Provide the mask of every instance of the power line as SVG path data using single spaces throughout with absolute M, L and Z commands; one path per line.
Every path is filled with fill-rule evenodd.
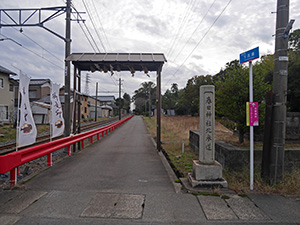
M 88 36 L 80 23 L 78 23 L 86 38 L 91 46 L 95 53 L 97 52 L 93 45 L 92 44 Z
M 26 38 L 30 40 L 37 45 L 42 49 L 47 52 L 52 56 L 61 62 L 63 60 L 59 58 L 53 54 L 53 53 L 46 49 L 38 43 L 23 32 L 21 32 L 17 29 L 13 27 L 10 27 L 13 29 L 19 33 L 20 33 L 26 37 Z M 9 24 L 7 23 L 3 20 L 1 21 L 5 24 Z
M 215 24 L 224 12 L 231 2 L 233 0 L 229 0 L 225 7 L 223 9 L 218 16 L 214 21 L 206 32 L 203 36 L 199 41 L 192 51 L 190 53 L 179 67 L 168 81 L 167 80 L 166 87 L 170 81 L 177 73 L 180 69 L 185 63 L 197 48 L 202 41 L 206 36 Z
M 125 92 L 129 94 L 128 89 L 125 83 L 125 81 L 123 81 L 123 87 L 125 91 Z
M 171 52 L 173 48 L 176 41 L 178 35 L 183 24 L 183 22 L 185 19 L 187 15 L 188 9 L 192 1 L 193 0 L 190 0 L 186 7 L 184 12 L 183 15 L 184 15 L 174 37 L 171 42 L 170 46 L 167 51 L 167 52 L 168 57 Z
M 95 53 L 96 51 L 94 47 L 93 48 L 92 42 L 93 42 L 99 53 L 100 52 L 101 52 L 99 48 L 98 47 L 97 43 L 96 43 L 94 38 L 89 29 L 85 23 L 81 16 L 75 7 L 74 4 L 71 5 L 74 10 L 75 10 L 77 14 L 83 22 L 84 26 L 86 29 L 89 35 L 92 40 L 91 42 L 88 36 L 84 30 L 83 29 L 80 23 L 79 24 L 81 28 L 85 35 L 85 36 L 88 40 L 94 51 Z
M 174 61 L 175 62 L 178 57 L 182 52 L 183 50 L 189 42 L 200 26 L 203 22 L 211 8 L 212 8 L 216 1 L 217 0 L 214 0 L 207 11 L 206 12 L 204 16 L 202 18 L 198 25 L 193 32 L 189 38 L 185 43 L 183 47 L 181 48 L 176 56 L 173 60 L 169 60 L 171 61 Z M 169 64 L 168 64 L 165 70 L 165 74 L 167 72 L 169 68 Z
M 208 13 L 213 6 L 216 1 L 216 0 L 213 1 L 213 2 L 205 14 L 200 22 L 191 35 L 182 48 L 181 48 L 176 56 L 173 61 L 175 62 L 178 57 L 182 51 L 186 46 L 188 44 L 192 37 L 196 32 L 206 17 Z
M 191 20 L 192 17 L 192 13 L 191 13 L 195 7 L 196 1 L 194 1 L 191 6 L 191 8 L 190 8 L 185 20 L 183 26 L 184 24 L 183 29 L 180 29 L 181 33 L 180 31 L 180 35 L 178 39 L 178 43 L 180 43 L 180 41 L 183 37 L 183 36 L 185 33 L 185 29 L 186 29 L 188 25 Z M 174 53 L 175 49 L 175 47 L 172 52 L 173 53 L 168 56 L 169 58 L 172 57 L 172 56 L 175 52 Z
M 109 41 L 108 40 L 107 36 L 101 21 L 98 11 L 96 11 L 96 14 L 101 27 L 102 31 L 104 34 L 105 39 L 111 51 L 112 51 L 112 49 Z M 92 0 L 93 8 L 96 9 L 94 2 L 94 0 Z
M 91 21 L 92 25 L 93 26 L 97 36 L 105 52 L 107 52 L 105 47 L 98 32 L 98 30 L 95 25 L 92 17 L 90 13 L 90 11 L 87 5 L 84 0 L 82 0 L 83 3 L 89 17 Z
M 64 68 L 54 63 L 43 56 L 37 53 L 26 47 L 21 44 L 18 43 L 19 46 L 30 52 L 43 59 L 49 63 L 61 69 L 65 69 Z M 5 35 L 1 34 L 0 35 L 8 39 L 12 40 L 14 40 L 10 38 Z

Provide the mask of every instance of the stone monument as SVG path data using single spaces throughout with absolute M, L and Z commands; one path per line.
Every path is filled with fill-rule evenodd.
M 222 166 L 219 162 L 215 161 L 215 87 L 212 85 L 204 85 L 200 87 L 200 125 L 199 148 L 199 160 L 193 160 L 193 173 L 189 175 L 189 180 L 193 187 L 200 186 L 216 186 L 227 187 L 227 183 L 222 177 Z

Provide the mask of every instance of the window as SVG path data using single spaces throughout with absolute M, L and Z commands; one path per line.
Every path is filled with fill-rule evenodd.
M 84 108 L 85 113 L 87 113 L 87 107 Z
M 29 90 L 29 98 L 36 98 L 36 90 Z
M 14 87 L 11 83 L 9 86 L 9 91 L 12 92 L 13 92 L 13 87 Z
M 8 120 L 8 106 L 0 106 L 0 121 L 7 120 Z
M 4 82 L 3 78 L 0 78 L 0 88 L 3 88 L 4 86 Z

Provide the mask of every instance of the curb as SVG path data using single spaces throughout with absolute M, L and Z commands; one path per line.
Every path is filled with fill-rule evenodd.
M 182 184 L 180 183 L 175 183 L 175 180 L 178 180 L 178 178 L 173 170 L 170 165 L 168 161 L 165 157 L 163 153 L 161 151 L 159 152 L 157 151 L 158 155 L 159 155 L 162 162 L 167 172 L 171 182 L 173 186 L 176 193 L 181 193 L 182 191 Z M 155 140 L 153 138 L 147 129 L 148 134 L 156 150 L 157 150 L 157 147 Z

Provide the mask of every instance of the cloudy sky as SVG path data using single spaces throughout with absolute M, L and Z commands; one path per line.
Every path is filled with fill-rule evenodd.
M 78 12 L 89 12 L 80 15 L 86 20 L 85 24 L 72 21 L 72 52 L 127 52 L 164 53 L 168 61 L 164 66 L 162 76 L 162 93 L 175 82 L 181 88 L 185 87 L 187 80 L 196 75 L 216 74 L 224 67 L 226 63 L 239 58 L 240 53 L 258 46 L 260 47 L 260 55 L 274 53 L 274 38 L 276 13 L 270 13 L 276 11 L 276 0 L 145 0 L 73 0 L 72 3 Z M 23 33 L 17 28 L 1 27 L 0 32 L 0 38 L 11 38 L 0 42 L 0 64 L 16 73 L 20 70 L 34 78 L 49 78 L 58 83 L 64 85 L 64 42 L 60 39 L 47 31 L 39 27 L 23 27 Z M 89 94 L 95 95 L 95 83 L 99 81 L 99 87 L 101 92 L 109 91 L 117 97 L 117 80 L 121 77 L 123 81 L 123 91 L 131 94 L 138 88 L 142 82 L 151 81 L 156 82 L 156 73 L 150 73 L 150 78 L 143 73 L 136 73 L 133 78 L 129 72 L 117 73 L 111 77 L 109 73 L 90 72 L 90 81 L 88 88 Z M 57 6 L 64 6 L 64 0 L 0 0 L 0 9 L 39 8 Z M 65 36 L 65 16 L 62 15 L 44 25 L 61 35 Z M 300 29 L 300 0 L 290 0 L 290 19 L 296 19 L 293 29 Z M 85 78 L 87 72 L 82 72 L 83 77 L 82 90 L 86 90 Z M 2 23 L 10 22 L 8 18 L 2 14 Z M 16 14 L 11 14 L 12 18 L 16 18 Z M 76 14 L 71 17 L 75 20 Z

